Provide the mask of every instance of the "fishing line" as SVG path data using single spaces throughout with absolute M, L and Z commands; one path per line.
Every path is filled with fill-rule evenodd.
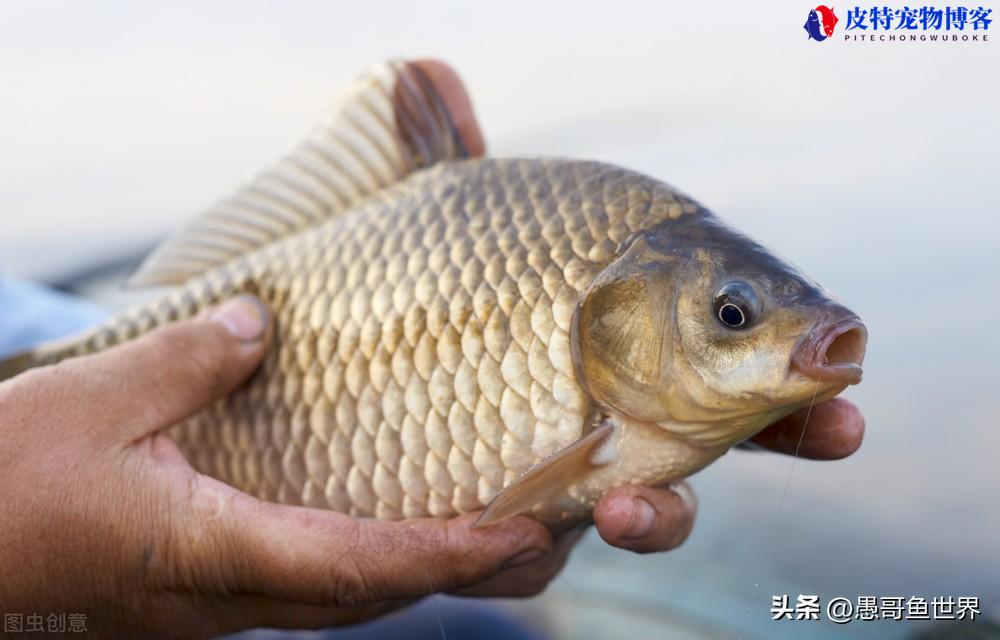
M 443 619 L 440 611 L 439 602 L 437 598 L 437 594 L 430 579 L 429 572 L 426 568 L 424 568 L 425 580 L 427 583 L 433 608 L 441 635 L 442 640 L 447 640 Z
M 777 507 L 773 522 L 777 525 L 777 519 L 780 515 L 788 492 L 795 467 L 800 455 L 800 451 L 804 440 L 804 436 L 808 425 L 818 392 L 819 386 L 817 385 L 813 392 L 796 446 L 783 491 Z M 741 640 L 744 636 L 753 604 L 756 601 L 760 582 L 756 582 L 754 586 L 751 597 L 751 605 L 749 606 L 742 625 L 737 637 Z
M 776 516 L 780 515 L 790 484 L 795 467 L 799 457 L 801 447 L 804 440 L 804 437 L 815 402 L 818 390 L 818 385 L 814 390 L 799 437 L 795 450 L 782 495 L 778 505 Z

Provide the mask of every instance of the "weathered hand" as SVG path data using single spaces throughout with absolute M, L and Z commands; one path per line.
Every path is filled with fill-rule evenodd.
M 170 439 L 158 433 L 233 389 L 255 368 L 267 344 L 267 312 L 251 298 L 240 297 L 204 317 L 169 327 L 118 348 L 23 374 L 0 385 L 0 483 L 4 496 L 0 504 L 0 601 L 5 611 L 86 613 L 88 630 L 97 637 L 201 637 L 253 626 L 327 626 L 359 621 L 433 592 L 472 586 L 538 557 L 535 572 L 551 563 L 553 542 L 545 526 L 523 516 L 483 529 L 470 529 L 475 513 L 451 520 L 414 520 L 391 523 L 354 519 L 338 513 L 265 503 L 194 471 Z M 517 594 L 517 585 L 493 585 L 495 594 Z
M 630 486 L 613 490 L 604 495 L 596 506 L 593 516 L 599 533 L 610 545 L 639 552 L 665 551 L 679 546 L 691 531 L 696 508 L 696 501 L 689 485 L 683 482 L 674 484 L 673 489 Z M 860 447 L 865 427 L 864 419 L 857 407 L 845 399 L 835 398 L 813 406 L 804 435 L 803 430 L 808 409 L 804 409 L 770 426 L 753 438 L 752 442 L 763 448 L 790 455 L 798 453 L 801 457 L 822 460 L 841 459 L 853 453 Z
M 818 460 L 838 460 L 853 454 L 860 446 L 864 435 L 865 421 L 859 409 L 851 402 L 842 398 L 835 398 L 816 405 L 811 410 L 803 409 L 767 428 L 753 438 L 752 442 L 764 448 L 794 456 L 797 450 L 800 457 Z

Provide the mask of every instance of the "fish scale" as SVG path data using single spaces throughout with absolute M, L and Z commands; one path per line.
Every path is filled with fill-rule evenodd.
M 260 498 L 385 519 L 424 516 L 444 517 L 483 507 L 503 488 L 538 461 L 578 440 L 592 424 L 596 408 L 576 380 L 569 339 L 571 317 L 581 295 L 630 233 L 698 208 L 693 202 L 651 178 L 601 163 L 560 160 L 478 160 L 444 163 L 418 173 L 338 217 L 211 270 L 153 302 L 136 307 L 93 331 L 70 355 L 100 350 L 201 311 L 241 291 L 258 295 L 270 307 L 275 321 L 274 342 L 261 368 L 244 387 L 169 432 L 195 468 Z M 538 514 L 548 519 L 577 517 L 591 506 L 584 495 L 573 509 Z
M 658 485 L 691 475 L 776 420 L 859 382 L 868 332 L 858 318 L 798 271 L 665 184 L 625 169 L 594 162 L 554 159 L 476 159 L 485 149 L 467 97 L 454 71 L 436 60 L 380 64 L 359 79 L 337 112 L 288 155 L 183 228 L 154 251 L 130 280 L 131 285 L 175 287 L 87 333 L 0 361 L 0 381 L 33 366 L 98 351 L 204 311 L 239 292 L 257 295 L 273 313 L 273 339 L 261 367 L 241 388 L 168 432 L 195 468 L 263 499 L 385 519 L 424 516 L 446 517 L 486 506 L 480 527 L 528 510 L 548 523 L 583 520 L 607 490 L 627 484 Z

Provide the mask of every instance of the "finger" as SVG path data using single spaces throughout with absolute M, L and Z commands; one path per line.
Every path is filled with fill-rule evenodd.
M 448 118 L 452 129 L 458 133 L 458 138 L 470 157 L 479 157 L 485 153 L 485 142 L 465 87 L 455 71 L 446 64 L 430 59 L 421 59 L 413 63 L 430 81 L 446 106 Z
M 473 597 L 493 597 L 516 598 L 532 597 L 541 593 L 558 575 L 564 567 L 572 550 L 589 529 L 589 526 L 581 526 L 567 532 L 557 538 L 551 552 L 536 560 L 520 566 L 506 569 L 476 584 L 454 591 L 454 595 Z
M 676 482 L 669 487 L 657 488 L 631 485 L 611 490 L 600 499 L 594 509 L 593 516 L 598 531 L 602 538 L 611 545 L 641 553 L 670 550 L 680 545 L 688 536 L 692 528 L 697 507 L 695 495 L 686 482 Z
M 504 568 L 526 563 L 548 553 L 553 543 L 546 527 L 527 517 L 514 517 L 490 527 L 471 528 L 478 514 L 469 514 L 453 519 L 415 519 L 393 522 L 357 519 L 330 511 L 265 503 L 201 475 L 192 500 L 194 525 L 202 527 L 202 533 L 191 534 L 189 522 L 177 535 L 200 542 L 192 563 L 212 568 L 225 584 L 238 586 L 237 592 L 264 595 L 274 598 L 321 606 L 356 607 L 384 600 L 419 597 L 455 589 L 481 581 Z
M 766 448 L 793 456 L 798 449 L 798 455 L 804 458 L 823 460 L 835 460 L 849 456 L 860 447 L 865 432 L 865 420 L 859 409 L 846 399 L 836 398 L 815 405 L 811 411 L 803 409 L 773 424 L 755 436 L 752 441 Z
M 264 353 L 268 335 L 268 313 L 264 305 L 250 295 L 240 295 L 226 302 L 203 316 L 156 330 L 140 338 L 98 354 L 68 361 L 52 370 L 58 381 L 72 390 L 77 403 L 75 412 L 87 411 L 104 419 L 90 419 L 91 424 L 110 425 L 115 438 L 132 441 L 187 418 L 212 401 L 234 389 L 254 370 Z M 80 401 L 93 406 L 80 407 Z

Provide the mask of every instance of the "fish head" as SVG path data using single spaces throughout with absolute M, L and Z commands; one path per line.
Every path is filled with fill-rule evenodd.
M 868 333 L 858 317 L 800 271 L 707 212 L 686 215 L 630 237 L 614 261 L 603 270 L 584 295 L 574 317 L 571 339 L 578 379 L 597 402 L 630 419 L 664 425 L 689 425 L 693 434 L 701 425 L 717 439 L 739 441 L 772 421 L 813 401 L 830 398 L 860 380 Z

